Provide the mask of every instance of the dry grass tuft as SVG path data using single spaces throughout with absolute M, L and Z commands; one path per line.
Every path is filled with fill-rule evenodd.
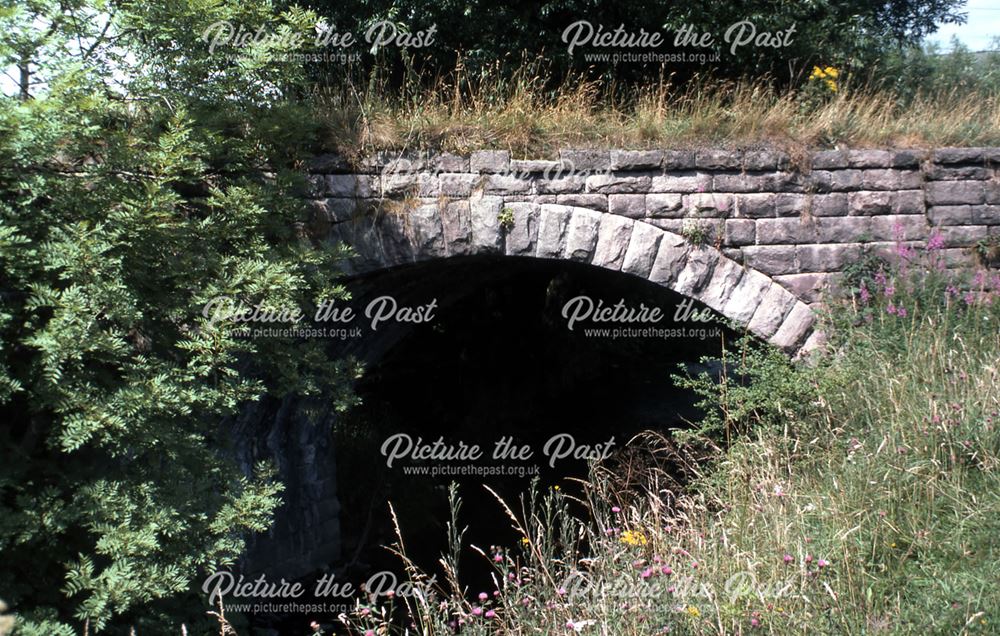
M 395 89 L 387 81 L 374 76 L 364 87 L 349 83 L 320 97 L 316 109 L 327 130 L 326 145 L 352 156 L 379 150 L 432 149 L 461 153 L 484 148 L 508 149 L 517 156 L 548 157 L 561 147 L 773 147 L 789 149 L 841 146 L 884 146 L 915 147 L 1000 144 L 1000 96 L 955 92 L 917 97 L 904 103 L 891 92 L 844 88 L 835 94 L 820 95 L 808 90 L 778 90 L 761 81 L 721 82 L 700 79 L 679 88 L 668 76 L 646 86 L 622 92 L 607 84 L 577 76 L 568 78 L 553 89 L 544 71 L 536 64 L 526 64 L 510 76 L 500 71 L 500 64 L 472 75 L 460 65 L 455 72 L 430 82 L 414 76 Z

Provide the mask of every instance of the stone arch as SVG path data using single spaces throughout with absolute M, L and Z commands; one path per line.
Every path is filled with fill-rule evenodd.
M 794 356 L 804 353 L 819 345 L 821 334 L 814 330 L 815 316 L 809 306 L 771 278 L 732 259 L 714 247 L 693 245 L 680 235 L 641 220 L 576 206 L 525 202 L 504 203 L 503 197 L 475 196 L 467 200 L 445 200 L 408 207 L 382 208 L 371 214 L 357 214 L 330 226 L 330 240 L 347 242 L 356 252 L 347 264 L 348 274 L 361 274 L 406 264 L 447 257 L 485 254 L 571 260 L 637 276 L 701 302 L 756 335 Z

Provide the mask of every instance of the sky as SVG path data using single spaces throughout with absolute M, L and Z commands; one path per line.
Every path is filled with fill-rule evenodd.
M 944 49 L 950 48 L 951 38 L 955 36 L 972 51 L 979 51 L 986 50 L 990 45 L 991 39 L 1000 35 L 1000 0 L 969 0 L 963 10 L 967 13 L 967 22 L 962 25 L 944 25 L 929 39 L 937 43 Z

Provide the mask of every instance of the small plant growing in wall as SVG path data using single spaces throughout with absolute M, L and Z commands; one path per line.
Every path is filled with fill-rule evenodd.
M 500 228 L 505 231 L 511 230 L 515 225 L 514 211 L 508 207 L 504 207 L 498 214 L 497 218 Z
M 982 239 L 975 244 L 974 250 L 981 264 L 986 267 L 996 267 L 1000 266 L 1000 235 L 994 235 L 984 239 Z
M 709 242 L 711 237 L 710 228 L 705 224 L 695 221 L 686 221 L 681 228 L 681 234 L 689 244 L 700 247 L 705 245 Z

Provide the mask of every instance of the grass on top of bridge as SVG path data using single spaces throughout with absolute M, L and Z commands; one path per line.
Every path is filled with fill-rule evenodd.
M 360 155 L 383 149 L 437 149 L 460 153 L 489 148 L 509 149 L 517 156 L 540 158 L 566 147 L 774 147 L 792 150 L 840 145 L 852 147 L 922 147 L 1000 144 L 1000 54 L 991 54 L 976 62 L 978 70 L 969 72 L 975 80 L 936 81 L 905 90 L 883 81 L 875 88 L 845 79 L 834 67 L 817 68 L 789 89 L 777 89 L 762 80 L 725 82 L 701 78 L 679 87 L 668 76 L 645 86 L 623 89 L 605 82 L 575 76 L 562 81 L 555 90 L 541 64 L 526 64 L 511 74 L 494 67 L 470 74 L 460 66 L 451 74 L 431 81 L 410 74 L 402 87 L 389 84 L 377 73 L 366 82 L 331 87 L 316 98 L 316 110 L 325 127 L 325 140 L 331 150 Z

